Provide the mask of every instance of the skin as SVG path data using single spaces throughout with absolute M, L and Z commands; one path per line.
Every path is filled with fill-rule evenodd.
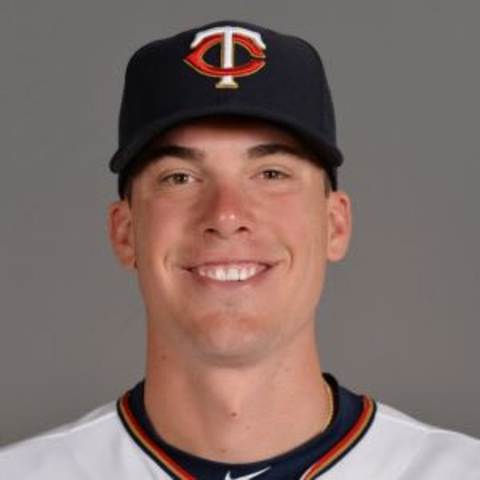
M 131 202 L 119 199 L 109 207 L 109 233 L 113 249 L 122 265 L 136 272 L 147 315 L 147 355 L 145 389 L 146 409 L 157 432 L 170 444 L 201 457 L 224 462 L 252 462 L 288 451 L 319 433 L 325 427 L 328 400 L 315 341 L 315 310 L 322 293 L 327 263 L 341 260 L 347 251 L 351 230 L 351 210 L 349 196 L 339 190 L 325 195 L 325 176 L 323 170 L 303 153 L 304 149 L 297 139 L 281 129 L 260 121 L 211 119 L 184 124 L 157 138 L 152 147 L 156 151 L 170 150 L 153 159 L 134 179 Z M 220 282 L 203 278 L 189 268 L 210 262 L 225 263 L 256 260 L 270 267 L 247 282 Z

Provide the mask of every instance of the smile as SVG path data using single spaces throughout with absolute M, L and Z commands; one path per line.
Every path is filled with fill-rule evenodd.
M 270 267 L 267 265 L 254 262 L 243 262 L 240 264 L 231 264 L 201 265 L 190 269 L 191 272 L 203 277 L 220 282 L 239 282 L 246 281 L 256 276 Z

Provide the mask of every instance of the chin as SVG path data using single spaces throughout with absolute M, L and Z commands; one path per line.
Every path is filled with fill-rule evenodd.
M 273 341 L 276 329 L 261 322 L 254 315 L 216 314 L 203 316 L 190 326 L 188 335 L 196 350 L 201 357 L 215 364 L 222 365 L 246 365 L 261 358 L 266 352 Z

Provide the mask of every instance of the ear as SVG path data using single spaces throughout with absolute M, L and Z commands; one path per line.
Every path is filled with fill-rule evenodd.
M 131 208 L 126 200 L 119 200 L 114 202 L 109 206 L 108 215 L 108 231 L 110 240 L 114 253 L 122 265 L 128 268 L 135 268 L 135 247 Z
M 341 260 L 347 253 L 351 235 L 352 225 L 352 221 L 351 202 L 349 197 L 345 192 L 339 191 L 331 191 L 327 199 L 328 231 L 327 258 L 333 262 Z

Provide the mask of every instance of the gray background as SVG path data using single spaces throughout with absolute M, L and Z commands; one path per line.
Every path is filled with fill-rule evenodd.
M 319 338 L 323 366 L 351 388 L 367 393 L 428 422 L 480 436 L 480 383 L 478 379 L 478 309 L 480 266 L 478 254 L 480 231 L 478 208 L 479 157 L 480 5 L 474 1 L 248 1 L 42 1 L 2 0 L 0 8 L 1 232 L 0 444 L 8 443 L 74 418 L 98 405 L 114 399 L 143 375 L 144 314 L 135 279 L 116 264 L 107 241 L 105 217 L 108 203 L 116 197 L 114 176 L 107 171 L 107 162 L 116 145 L 116 123 L 125 65 L 131 53 L 141 44 L 208 21 L 229 18 L 245 19 L 305 37 L 317 46 L 325 61 L 337 109 L 339 140 L 346 157 L 340 184 L 354 197 L 355 231 L 350 255 L 343 264 L 332 267 L 320 313 Z

